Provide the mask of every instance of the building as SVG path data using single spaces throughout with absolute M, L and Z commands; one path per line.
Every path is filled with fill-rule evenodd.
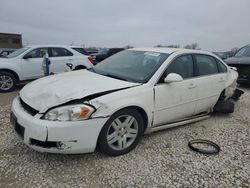
M 22 36 L 21 34 L 5 33 L 0 33 L 0 49 L 17 49 L 22 47 Z

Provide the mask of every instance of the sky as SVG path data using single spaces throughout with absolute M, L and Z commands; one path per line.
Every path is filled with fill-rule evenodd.
M 166 45 L 177 44 L 181 46 L 197 42 L 200 48 L 209 51 L 221 51 L 230 50 L 234 47 L 241 47 L 250 43 L 250 0 L 144 0 L 44 0 L 40 1 L 36 0 L 1 0 L 0 7 L 0 32 L 18 33 L 22 34 L 24 45 L 55 44 L 66 44 L 83 45 L 86 47 L 94 46 L 101 47 L 122 47 L 127 45 L 131 45 L 135 47 L 151 47 L 159 44 Z

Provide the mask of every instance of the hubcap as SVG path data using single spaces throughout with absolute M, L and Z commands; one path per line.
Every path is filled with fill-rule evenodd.
M 107 140 L 108 144 L 112 149 L 117 150 L 123 150 L 129 147 L 135 140 L 137 136 L 138 132 L 138 128 L 139 128 L 137 120 L 132 116 L 130 115 L 122 115 L 115 119 L 111 124 L 108 130 L 107 136 Z
M 1 76 L 0 77 L 0 89 L 6 91 L 10 89 L 10 87 L 11 89 L 14 83 L 11 77 L 7 75 L 3 75 Z

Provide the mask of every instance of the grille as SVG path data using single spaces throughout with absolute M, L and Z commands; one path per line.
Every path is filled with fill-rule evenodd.
M 27 104 L 20 98 L 20 102 L 22 107 L 23 107 L 26 112 L 33 116 L 34 116 L 39 112 L 37 110 L 31 107 Z

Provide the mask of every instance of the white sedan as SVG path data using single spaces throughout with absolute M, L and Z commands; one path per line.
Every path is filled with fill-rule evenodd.
M 35 81 L 25 86 L 13 101 L 11 113 L 11 123 L 25 144 L 40 152 L 61 153 L 82 153 L 93 152 L 97 147 L 104 154 L 115 156 L 124 154 L 134 149 L 144 134 L 200 120 L 209 117 L 217 101 L 226 100 L 232 96 L 236 88 L 237 72 L 229 67 L 213 54 L 201 51 L 163 48 L 142 48 L 123 51 L 105 60 L 93 68 L 46 77 Z
M 8 92 L 14 90 L 18 84 L 26 83 L 28 81 L 43 77 L 44 73 L 42 68 L 43 56 L 44 52 L 48 54 L 50 61 L 50 72 L 55 74 L 64 72 L 72 70 L 86 69 L 87 68 L 93 67 L 92 61 L 92 57 L 84 55 L 78 52 L 81 48 L 76 46 L 54 45 L 33 45 L 24 47 L 12 53 L 5 58 L 0 58 L 0 92 Z

